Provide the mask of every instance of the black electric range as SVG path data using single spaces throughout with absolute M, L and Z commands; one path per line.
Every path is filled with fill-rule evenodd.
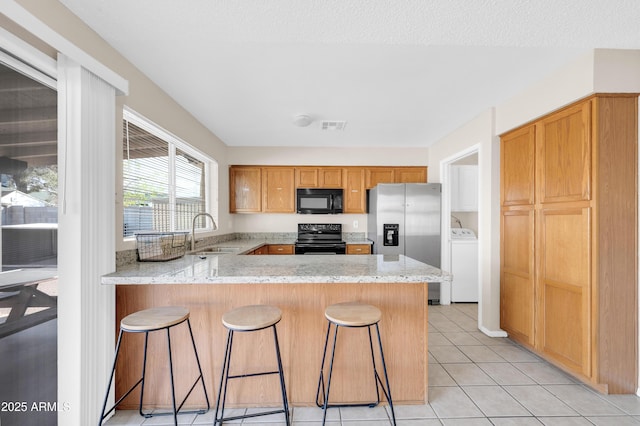
M 295 254 L 346 254 L 346 244 L 342 239 L 342 224 L 298 224 L 298 236 L 295 245 Z

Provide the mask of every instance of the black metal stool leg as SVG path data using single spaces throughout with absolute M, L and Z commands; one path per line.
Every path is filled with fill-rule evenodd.
M 173 411 L 173 415 L 175 426 L 178 426 L 177 415 L 176 399 L 175 394 L 175 387 L 173 369 L 172 356 L 171 345 L 170 332 L 170 328 L 167 328 L 168 357 L 170 374 L 171 391 Z
M 110 377 L 108 383 L 101 414 L 99 425 L 101 425 L 104 418 L 112 412 L 115 408 L 117 404 L 114 405 L 109 411 L 105 413 L 106 408 L 108 401 L 109 394 L 113 380 L 114 375 L 121 343 L 123 332 L 124 331 L 120 330 L 117 341 L 115 354 L 112 368 Z
M 278 338 L 276 327 L 277 326 L 273 325 L 273 329 L 275 346 L 278 368 L 279 375 L 281 387 L 281 391 L 283 400 L 283 406 L 285 417 L 285 421 L 287 426 L 291 425 L 290 424 L 289 411 L 288 400 L 285 381 L 284 376 L 283 368 L 282 364 Z
M 326 357 L 326 353 L 328 345 L 329 336 L 330 332 L 331 324 L 332 323 L 328 322 L 327 331 L 324 345 L 322 361 L 320 371 L 317 391 L 316 398 L 316 404 L 319 408 L 324 406 L 324 400 L 321 404 L 319 398 L 322 389 L 323 398 L 325 393 L 324 380 L 324 368 Z
M 339 327 L 336 323 L 335 328 L 334 339 L 332 349 L 331 359 L 330 361 L 329 372 L 327 382 L 326 392 L 324 396 L 323 416 L 323 420 L 322 424 L 324 425 L 326 422 L 326 414 L 329 407 L 329 398 L 331 381 L 334 362 L 336 345 L 337 341 L 337 336 Z
M 214 426 L 218 424 L 222 424 L 222 419 L 224 419 L 224 409 L 226 401 L 226 397 L 228 381 L 228 377 L 230 364 L 230 359 L 233 337 L 233 330 L 229 330 L 227 338 L 225 353 L 221 375 L 220 384 L 217 398 L 215 415 L 214 416 Z M 221 402 L 222 404 L 222 409 L 220 413 L 220 417 L 218 417 Z
M 187 323 L 190 335 L 198 368 L 199 374 L 199 379 L 201 382 L 206 400 L 207 406 L 206 410 L 199 410 L 197 414 L 203 414 L 207 412 L 210 408 L 210 404 L 202 370 L 196 346 L 195 341 L 189 319 L 188 318 Z M 194 389 L 198 381 L 197 379 L 189 392 L 189 395 L 193 389 Z
M 392 399 L 390 386 L 388 376 L 386 364 L 384 356 L 382 342 L 378 324 L 376 322 L 376 329 L 378 337 L 378 341 L 380 349 L 380 352 L 383 368 L 386 384 L 386 390 L 385 395 L 389 404 L 391 412 L 392 418 L 392 424 L 395 426 L 396 424 L 396 419 Z M 384 386 L 383 389 L 384 392 Z
M 380 379 L 377 369 L 374 352 L 371 330 L 371 326 L 367 326 L 368 335 L 369 339 L 372 362 L 374 377 L 374 381 L 376 389 L 376 393 L 377 399 L 375 404 L 372 403 L 371 406 L 372 407 L 379 405 L 380 401 L 379 383 Z M 384 387 L 383 390 L 384 392 Z
M 143 354 L 143 358 L 142 375 L 140 383 L 141 383 L 141 388 L 139 408 L 139 414 L 146 418 L 152 417 L 150 413 L 143 413 L 142 409 L 143 405 L 143 400 L 146 370 L 147 351 L 148 347 L 148 332 L 145 332 L 145 340 Z

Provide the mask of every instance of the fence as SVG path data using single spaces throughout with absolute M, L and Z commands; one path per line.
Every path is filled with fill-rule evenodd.
M 4 225 L 17 225 L 39 223 L 58 223 L 58 208 L 50 206 L 44 207 L 28 207 L 16 205 L 16 206 L 2 207 L 1 224 Z
M 205 211 L 204 207 L 204 203 L 199 200 L 181 200 L 175 204 L 175 209 L 170 203 L 160 200 L 154 200 L 153 206 L 141 206 L 125 207 L 124 212 L 124 231 L 123 233 L 125 237 L 132 236 L 137 232 L 142 231 L 159 231 L 163 232 L 179 230 L 190 230 L 192 226 L 192 222 L 195 215 Z M 198 223 L 196 227 L 203 227 L 207 225 L 203 221 L 207 218 L 201 218 L 202 222 Z M 173 215 L 175 219 L 175 227 L 171 230 L 171 219 Z

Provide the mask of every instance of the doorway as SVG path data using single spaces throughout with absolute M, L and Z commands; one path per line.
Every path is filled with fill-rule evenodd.
M 452 303 L 463 303 L 471 305 L 469 311 L 477 312 L 480 296 L 481 280 L 479 270 L 479 241 L 482 236 L 479 232 L 479 199 L 480 187 L 479 164 L 479 146 L 476 145 L 453 155 L 441 161 L 441 180 L 443 184 L 442 227 L 443 233 L 442 246 L 443 260 L 442 264 L 444 269 L 452 272 L 454 277 L 450 287 L 447 302 Z
M 3 55 L 0 59 L 0 195 L 1 202 L 0 231 L 0 360 L 0 383 L 0 401 L 14 406 L 5 406 L 0 414 L 0 425 L 57 425 L 57 299 L 58 291 L 57 268 L 58 179 L 57 136 L 57 94 L 55 81 L 31 68 Z

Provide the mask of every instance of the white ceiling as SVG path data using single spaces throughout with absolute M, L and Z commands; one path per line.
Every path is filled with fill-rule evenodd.
M 565 63 L 593 48 L 640 49 L 640 0 L 241 0 L 59 0 L 175 99 L 229 146 L 428 146 L 488 108 L 497 105 Z M 320 120 L 347 120 L 345 131 L 320 131 Z M 296 113 L 308 113 L 316 120 L 308 127 L 296 127 L 291 122 Z

